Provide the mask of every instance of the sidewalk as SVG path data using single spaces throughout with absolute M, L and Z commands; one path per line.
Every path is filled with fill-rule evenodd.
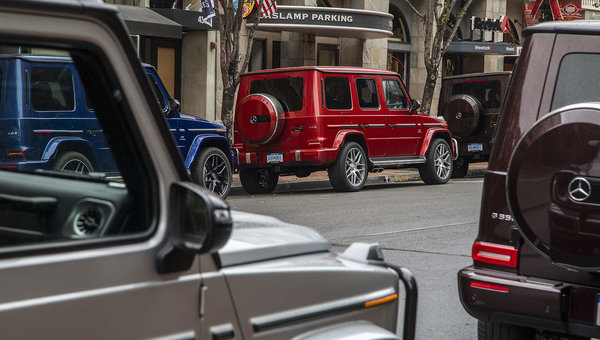
M 277 187 L 274 192 L 283 192 L 298 191 L 315 190 L 332 189 L 326 170 L 312 173 L 309 177 L 299 178 L 293 175 L 289 176 L 280 176 Z M 417 169 L 413 168 L 405 168 L 401 169 L 386 169 L 382 172 L 376 173 L 369 173 L 365 186 L 398 183 L 412 181 L 420 181 L 420 177 Z M 487 168 L 488 163 L 471 163 L 466 178 L 482 178 Z M 248 195 L 241 186 L 238 174 L 234 174 L 230 195 Z

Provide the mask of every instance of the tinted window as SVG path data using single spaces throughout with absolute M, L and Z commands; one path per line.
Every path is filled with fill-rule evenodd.
M 384 79 L 382 82 L 387 107 L 391 109 L 407 109 L 408 107 L 407 100 L 399 81 L 395 79 Z
M 583 102 L 600 101 L 600 92 L 598 89 L 600 86 L 600 70 L 598 66 L 600 62 L 600 54 L 569 54 L 562 59 L 559 70 L 551 110 L 567 105 Z
M 303 97 L 303 78 L 297 77 L 289 77 L 285 78 L 280 78 L 257 80 L 252 82 L 250 86 L 250 94 L 259 93 L 269 94 L 279 100 L 283 107 L 284 111 L 297 111 L 302 109 Z
M 359 104 L 360 108 L 379 108 L 379 103 L 375 79 L 357 79 L 356 82 L 357 92 Z
M 147 77 L 150 83 L 153 90 L 154 94 L 161 109 L 161 111 L 165 109 L 167 104 L 165 99 L 156 79 L 150 74 L 147 73 Z
M 325 90 L 325 95 L 326 107 L 329 109 L 352 109 L 350 88 L 348 79 L 344 77 L 326 77 L 324 82 Z
M 72 111 L 74 108 L 74 98 L 73 77 L 71 71 L 66 67 L 35 67 L 31 69 L 31 102 L 35 111 Z
M 471 95 L 480 101 L 483 105 L 485 109 L 499 108 L 501 104 L 501 84 L 499 80 L 475 79 L 477 80 L 469 80 L 462 83 L 457 83 L 452 86 L 452 95 L 461 94 Z

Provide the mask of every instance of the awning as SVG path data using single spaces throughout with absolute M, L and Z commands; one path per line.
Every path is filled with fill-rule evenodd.
M 471 53 L 490 54 L 513 55 L 517 55 L 517 45 L 513 44 L 497 42 L 485 42 L 463 41 L 456 41 L 451 43 L 447 51 L 455 53 Z
M 152 10 L 173 21 L 181 25 L 184 31 L 199 31 L 216 30 L 216 19 L 213 19 L 213 24 L 214 28 L 206 24 L 202 23 L 200 19 L 202 12 L 186 10 L 177 9 L 156 8 Z
M 363 39 L 369 39 L 386 38 L 392 36 L 392 23 L 393 15 L 388 13 L 364 10 L 328 7 L 298 6 L 277 6 L 277 11 L 272 15 L 260 20 L 257 30 L 266 31 L 287 31 L 313 34 L 319 36 L 344 37 Z M 246 24 L 253 25 L 252 20 L 248 20 Z
M 165 38 L 182 39 L 182 26 L 179 24 L 163 16 L 148 8 L 131 6 L 116 5 L 128 27 L 131 35 L 136 35 Z

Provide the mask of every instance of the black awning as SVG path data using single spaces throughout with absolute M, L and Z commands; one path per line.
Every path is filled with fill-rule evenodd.
M 144 36 L 165 38 L 182 39 L 182 26 L 179 24 L 163 16 L 148 8 L 131 6 L 116 5 L 128 27 L 130 34 Z
M 489 54 L 512 55 L 517 55 L 517 45 L 513 44 L 506 43 L 500 42 L 486 42 L 464 41 L 454 41 L 449 45 L 448 52 L 459 53 L 472 53 Z
M 177 23 L 180 24 L 185 31 L 199 31 L 216 30 L 216 18 L 213 21 L 214 28 L 208 25 L 203 23 L 199 19 L 203 13 L 196 11 L 185 10 L 179 9 L 174 9 L 156 8 L 152 10 Z

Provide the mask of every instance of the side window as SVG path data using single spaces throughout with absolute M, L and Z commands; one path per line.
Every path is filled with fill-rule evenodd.
M 136 129 L 126 121 L 115 118 L 132 113 L 126 101 L 116 102 L 112 94 L 121 89 L 116 76 L 110 77 L 110 69 L 101 68 L 97 54 L 83 52 L 79 47 L 72 55 L 62 50 L 44 49 L 44 54 L 5 55 L 3 59 L 4 75 L 8 74 L 7 68 L 23 64 L 29 65 L 30 107 L 36 111 L 34 115 L 22 106 L 13 103 L 26 102 L 24 91 L 14 91 L 25 86 L 23 77 L 4 77 L 2 84 L 8 90 L 3 93 L 11 98 L 11 116 L 0 122 L 0 174 L 0 253 L 21 246 L 32 248 L 63 247 L 72 244 L 97 244 L 89 241 L 145 233 L 150 229 L 150 188 L 152 183 L 140 155 L 133 136 Z M 84 84 L 88 85 L 87 106 L 93 106 L 90 114 L 75 117 L 44 113 L 74 110 L 74 98 L 84 98 Z M 7 50 L 13 46 L 0 45 Z
M 350 87 L 348 78 L 344 77 L 325 77 L 324 85 L 325 89 L 325 95 L 326 107 L 329 109 L 350 109 L 352 108 Z
M 162 111 L 166 110 L 167 103 L 159 86 L 157 81 L 154 77 L 154 76 L 148 73 L 146 73 L 148 79 L 150 83 L 158 103 Z
M 71 70 L 66 66 L 62 67 L 33 67 L 30 74 L 31 94 L 31 103 L 34 110 L 39 111 L 70 111 L 74 110 L 74 97 L 73 76 Z
M 567 105 L 584 102 L 600 101 L 600 72 L 598 66 L 600 62 L 600 54 L 574 54 L 567 54 L 562 60 L 560 65 L 553 98 L 552 103 L 551 110 Z
M 379 101 L 375 79 L 360 78 L 356 80 L 357 95 L 360 108 L 364 108 L 368 109 L 379 108 Z
M 383 79 L 382 84 L 384 89 L 384 93 L 387 107 L 390 109 L 408 109 L 408 104 L 407 99 L 402 89 L 400 82 L 396 79 Z

